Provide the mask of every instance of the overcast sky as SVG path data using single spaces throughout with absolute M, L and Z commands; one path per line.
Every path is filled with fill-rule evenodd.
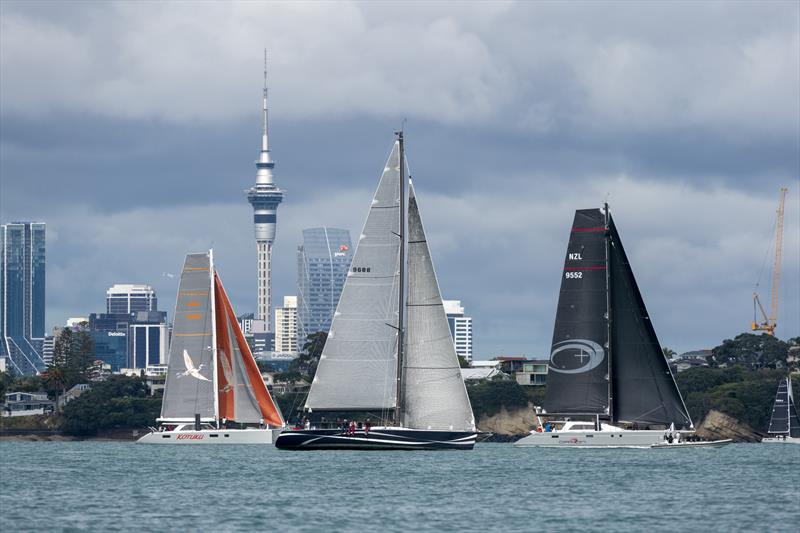
M 105 290 L 114 283 L 148 283 L 157 289 L 161 308 L 173 312 L 178 273 L 185 253 L 213 246 L 219 270 L 238 313 L 255 310 L 256 263 L 251 210 L 243 191 L 254 183 L 259 144 L 263 48 L 269 48 L 270 130 L 277 185 L 285 189 L 274 254 L 274 304 L 296 291 L 296 250 L 303 228 L 324 225 L 346 228 L 357 237 L 398 126 L 406 118 L 407 152 L 444 298 L 460 299 L 474 320 L 476 359 L 503 354 L 546 355 L 549 351 L 564 254 L 575 209 L 599 206 L 607 197 L 661 343 L 680 351 L 712 347 L 750 328 L 753 289 L 760 276 L 762 299 L 768 300 L 778 187 L 788 186 L 778 336 L 800 336 L 800 6 L 799 2 L 576 2 L 406 3 L 14 2 L 3 0 L 0 10 L 0 220 L 39 220 L 47 222 L 47 328 L 74 316 L 103 311 Z

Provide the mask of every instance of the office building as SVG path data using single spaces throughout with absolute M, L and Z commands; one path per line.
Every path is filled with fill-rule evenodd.
M 30 222 L 15 222 L 0 226 L 0 357 L 4 358 L 6 366 L 10 372 L 22 375 L 31 375 L 46 369 L 41 355 L 45 333 L 45 237 L 46 227 L 44 223 Z
M 283 302 L 283 307 L 279 307 L 275 309 L 275 342 L 274 351 L 277 352 L 287 353 L 296 352 L 297 346 L 297 296 L 285 296 Z
M 464 309 L 459 300 L 443 300 L 443 303 L 457 355 L 463 358 L 468 362 L 472 362 L 473 353 L 472 349 L 473 345 L 473 336 L 472 317 L 465 316 Z
M 118 372 L 123 368 L 149 371 L 150 367 L 168 364 L 169 333 L 166 312 L 154 310 L 129 313 L 92 313 L 89 317 L 89 332 L 96 344 L 96 358 L 111 365 L 112 371 Z
M 247 191 L 247 198 L 254 211 L 254 228 L 257 247 L 257 310 L 255 318 L 265 322 L 267 332 L 272 332 L 271 317 L 272 280 L 271 271 L 272 248 L 276 234 L 276 218 L 277 208 L 283 199 L 284 192 L 275 185 L 273 173 L 274 165 L 269 148 L 268 112 L 267 101 L 268 94 L 267 83 L 267 64 L 265 51 L 264 61 L 263 112 L 263 125 L 261 145 L 261 149 L 256 166 L 257 170 L 255 186 Z
M 335 311 L 352 261 L 352 246 L 349 232 L 343 229 L 321 227 L 303 230 L 303 243 L 298 247 L 297 256 L 298 279 L 297 277 L 298 350 L 302 349 L 308 335 L 321 331 L 328 332 Z
M 131 313 L 143 311 L 153 311 L 157 310 L 157 300 L 155 291 L 149 285 L 116 284 L 107 290 L 106 307 L 106 313 L 111 314 Z

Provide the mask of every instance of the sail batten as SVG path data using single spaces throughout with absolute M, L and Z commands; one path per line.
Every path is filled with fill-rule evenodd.
M 395 142 L 371 204 L 368 216 L 356 246 L 353 258 L 305 406 L 313 410 L 358 410 L 393 409 L 396 405 L 399 282 L 400 224 L 399 200 L 401 183 L 399 165 L 399 143 Z
M 461 373 L 443 305 L 440 291 L 419 211 L 414 188 L 410 184 L 409 191 L 408 222 L 408 275 L 407 304 L 408 312 L 402 372 L 403 425 L 410 428 L 440 430 L 475 431 L 474 418 Z

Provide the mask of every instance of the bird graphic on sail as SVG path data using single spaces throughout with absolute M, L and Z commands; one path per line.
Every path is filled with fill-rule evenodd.
M 187 350 L 183 349 L 183 357 L 186 370 L 183 372 L 178 373 L 177 377 L 191 376 L 199 380 L 206 381 L 212 381 L 200 374 L 200 370 L 203 368 L 204 364 L 200 364 L 197 368 L 195 365 Z

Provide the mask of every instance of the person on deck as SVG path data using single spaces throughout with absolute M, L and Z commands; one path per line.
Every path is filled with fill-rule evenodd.
M 367 418 L 364 424 L 364 431 L 365 437 L 368 437 L 369 431 L 371 427 L 371 422 L 369 418 Z
M 349 433 L 348 431 L 349 436 L 355 436 L 356 430 L 356 423 L 354 420 L 350 422 L 349 429 Z

